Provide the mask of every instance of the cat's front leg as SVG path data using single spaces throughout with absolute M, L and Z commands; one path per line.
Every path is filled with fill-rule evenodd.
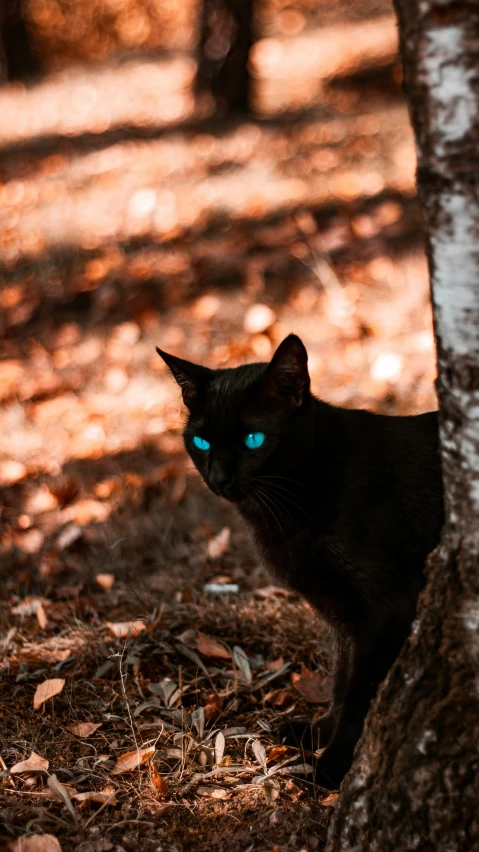
M 328 790 L 338 790 L 344 777 L 349 770 L 352 764 L 354 749 L 354 744 L 338 744 L 334 745 L 331 743 L 331 748 L 327 747 L 321 756 L 314 763 L 314 782 L 316 786 Z
M 375 638 L 376 642 L 365 645 L 359 642 L 351 642 L 348 668 L 349 672 L 338 722 L 332 738 L 314 765 L 316 784 L 327 789 L 337 789 L 351 765 L 356 744 L 361 735 L 366 715 L 380 684 L 386 675 L 399 649 L 387 634 Z
M 338 721 L 337 713 L 330 709 L 320 717 L 312 721 L 292 720 L 281 724 L 278 735 L 281 742 L 298 747 L 307 752 L 315 752 L 320 748 L 324 748 L 331 739 Z
M 299 747 L 306 751 L 314 752 L 327 746 L 333 736 L 340 719 L 350 679 L 353 654 L 353 648 L 349 639 L 338 638 L 335 644 L 332 666 L 333 670 L 333 685 L 331 701 L 327 712 L 313 721 L 293 720 L 284 723 L 280 726 L 279 733 L 280 741 Z

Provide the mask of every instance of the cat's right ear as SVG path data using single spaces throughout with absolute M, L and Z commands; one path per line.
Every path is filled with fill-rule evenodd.
M 282 402 L 292 408 L 297 408 L 303 404 L 310 391 L 310 380 L 307 363 L 308 359 L 306 348 L 297 335 L 291 334 L 285 338 L 276 351 L 267 369 L 262 383 L 263 393 L 267 398 Z
M 167 365 L 181 389 L 184 403 L 189 408 L 198 398 L 205 387 L 212 378 L 214 374 L 212 370 L 172 355 L 164 351 L 157 347 L 156 350 Z

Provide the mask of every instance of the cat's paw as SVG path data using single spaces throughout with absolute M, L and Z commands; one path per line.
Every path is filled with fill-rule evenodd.
M 315 760 L 314 765 L 314 782 L 316 786 L 329 790 L 337 790 L 350 767 L 352 762 L 352 753 L 348 750 L 344 751 L 335 749 L 326 749 L 322 756 Z
M 315 723 L 298 720 L 292 720 L 281 724 L 278 734 L 281 743 L 294 746 L 308 752 L 314 752 L 319 748 L 320 734 L 318 727 Z
M 283 723 L 279 729 L 279 737 L 281 742 L 301 748 L 307 751 L 315 752 L 320 748 L 324 748 L 332 738 L 336 725 L 336 720 L 333 713 L 328 712 L 314 721 L 293 720 Z

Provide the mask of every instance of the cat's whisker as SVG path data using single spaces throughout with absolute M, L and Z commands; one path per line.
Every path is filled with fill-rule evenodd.
M 308 486 L 296 479 L 282 475 L 274 474 L 263 475 L 258 478 L 272 480 L 281 480 L 285 482 L 289 483 L 302 489 L 310 495 L 316 500 L 316 495 L 314 491 Z
M 274 510 L 282 507 L 277 507 L 271 499 L 271 496 L 267 494 L 264 490 L 259 488 L 259 486 L 256 486 L 255 491 L 256 495 L 274 518 L 282 534 L 284 535 L 284 529 L 281 523 L 281 518 L 278 519 L 277 515 L 275 514 Z M 281 516 L 281 510 L 280 513 Z
M 309 501 L 299 495 L 295 493 L 290 489 L 283 485 L 274 482 L 270 482 L 267 478 L 258 477 L 264 485 L 288 496 L 292 500 L 296 503 L 299 501 L 308 505 L 309 505 Z
M 280 510 L 280 517 L 283 509 L 283 518 L 284 516 L 284 507 L 278 506 L 272 499 L 271 495 L 269 495 L 262 490 L 260 492 L 258 485 L 256 485 L 256 493 L 259 498 L 262 494 L 264 504 L 269 510 L 271 514 L 275 519 L 278 524 L 278 526 L 284 539 L 289 556 L 292 562 L 294 562 L 289 540 L 281 523 L 278 519 L 274 511 L 275 508 Z M 291 519 L 294 526 L 294 520 L 292 517 Z
M 290 504 L 310 521 L 315 525 L 315 520 L 311 514 L 297 501 L 299 500 L 303 502 L 301 498 L 296 495 L 292 495 L 286 488 L 275 483 L 266 482 L 263 477 L 257 477 L 258 480 L 261 480 L 262 487 L 272 496 L 271 491 L 275 494 L 276 500 L 285 500 L 290 503 Z
M 260 487 L 261 486 L 257 486 L 257 493 L 261 494 L 264 500 L 269 504 L 275 508 L 280 509 L 280 517 L 282 513 L 282 509 L 281 505 L 277 505 L 273 499 L 273 495 L 269 494 L 265 489 Z
M 284 486 L 268 481 L 261 481 L 261 485 L 269 491 L 274 493 L 282 499 L 286 500 L 294 506 L 296 511 L 301 512 L 310 519 L 314 520 L 311 511 L 312 505 L 312 501 L 305 498 Z
M 265 498 L 268 498 L 271 503 L 279 512 L 285 519 L 289 519 L 292 525 L 299 527 L 299 523 L 293 516 L 287 507 L 280 500 L 278 495 L 267 490 L 263 489 L 263 494 Z
M 293 526 L 299 526 L 298 522 L 292 515 L 290 511 L 279 501 L 278 496 L 270 493 L 263 488 L 261 492 L 264 498 L 269 500 L 270 504 L 283 516 L 283 520 L 289 518 Z
M 266 508 L 273 518 L 278 525 L 279 529 L 283 532 L 283 529 L 278 519 L 264 498 L 257 489 L 254 489 L 254 494 L 258 503 Z

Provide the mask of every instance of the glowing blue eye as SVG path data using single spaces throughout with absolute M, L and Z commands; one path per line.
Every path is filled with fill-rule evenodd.
M 196 448 L 200 450 L 205 452 L 209 450 L 210 448 L 210 443 L 204 439 L 198 436 L 194 436 L 193 439 L 193 443 Z
M 265 438 L 265 434 L 261 432 L 253 432 L 246 435 L 244 441 L 247 448 L 251 449 L 255 449 L 261 447 L 264 442 Z

